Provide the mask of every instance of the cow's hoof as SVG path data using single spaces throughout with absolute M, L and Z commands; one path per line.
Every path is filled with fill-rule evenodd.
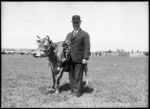
M 88 87 L 88 84 L 85 84 L 85 87 Z
M 55 93 L 58 94 L 59 94 L 59 90 L 56 90 Z
M 56 91 L 54 90 L 56 89 L 51 88 L 47 89 L 49 93 L 50 91 L 51 93 Z
M 85 87 L 88 86 L 89 82 L 87 79 L 85 86 Z
M 62 59 L 62 63 L 66 62 L 67 60 L 68 59 L 64 58 Z
M 57 67 L 58 72 L 60 69 L 60 67 Z
M 50 88 L 46 90 L 52 91 L 56 90 L 54 88 Z
M 89 85 L 86 83 L 85 86 L 86 87 Z

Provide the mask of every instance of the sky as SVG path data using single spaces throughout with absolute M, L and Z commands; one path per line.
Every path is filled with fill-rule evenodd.
M 136 50 L 143 51 L 149 51 L 149 33 L 148 29 L 149 25 L 148 18 L 148 2 L 1 2 L 1 44 L 1 48 L 30 48 L 37 49 L 36 39 L 37 41 L 37 35 L 43 38 L 49 35 L 51 40 L 54 42 L 64 41 L 66 37 L 69 32 L 73 31 L 71 20 L 73 15 L 80 15 L 82 21 L 81 24 L 81 29 L 82 29 L 90 34 L 91 51 L 105 51 L 110 50 L 114 51 L 117 49 L 122 49 L 126 51 Z

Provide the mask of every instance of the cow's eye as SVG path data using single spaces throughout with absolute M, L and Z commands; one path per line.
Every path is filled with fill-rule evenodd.
M 45 48 L 47 48 L 47 45 L 42 46 Z

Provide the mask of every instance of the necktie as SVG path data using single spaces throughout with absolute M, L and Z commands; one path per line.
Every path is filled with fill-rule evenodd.
M 73 39 L 75 37 L 77 32 L 75 31 L 74 31 L 73 35 Z

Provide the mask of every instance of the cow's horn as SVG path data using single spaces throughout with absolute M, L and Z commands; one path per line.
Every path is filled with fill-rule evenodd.
M 47 34 L 46 36 L 48 39 L 49 41 L 50 39 L 48 35 Z
M 41 39 L 37 34 L 37 36 L 41 41 Z

